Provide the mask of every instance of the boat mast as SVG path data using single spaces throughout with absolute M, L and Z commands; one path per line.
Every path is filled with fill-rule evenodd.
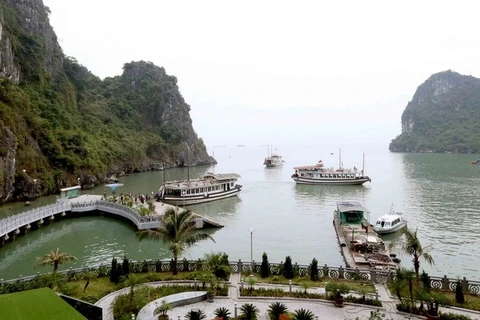
M 365 168 L 364 170 L 365 166 L 365 152 L 363 152 L 363 158 L 362 171 L 362 175 L 365 175 L 365 170 L 364 172 Z
M 165 186 L 165 181 L 166 183 L 165 176 L 165 164 L 163 159 L 162 158 L 162 163 L 163 179 L 163 186 Z
M 341 147 L 339 150 L 339 169 L 341 169 L 342 168 L 341 163 Z
M 190 149 L 188 145 L 187 146 L 187 163 L 188 161 L 187 166 L 187 177 L 189 182 L 190 178 L 190 169 L 189 171 L 190 163 L 190 151 L 189 153 Z

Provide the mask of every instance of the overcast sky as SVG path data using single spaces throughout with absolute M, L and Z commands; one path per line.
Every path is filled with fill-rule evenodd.
M 73 57 L 101 78 L 122 74 L 123 63 L 140 60 L 151 61 L 177 77 L 181 93 L 190 105 L 194 128 L 207 146 L 225 144 L 311 144 L 305 141 L 329 139 L 330 144 L 349 142 L 362 144 L 375 143 L 388 147 L 388 143 L 401 132 L 401 115 L 418 86 L 435 73 L 449 69 L 467 75 L 480 76 L 480 5 L 473 1 L 235 1 L 81 0 L 43 0 L 51 10 L 50 20 L 65 54 Z

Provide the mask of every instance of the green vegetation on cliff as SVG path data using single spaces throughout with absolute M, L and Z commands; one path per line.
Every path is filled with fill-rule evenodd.
M 480 80 L 471 76 L 466 76 L 450 71 L 445 71 L 433 75 L 420 86 L 402 114 L 402 133 L 392 141 L 389 147 L 391 151 L 397 152 L 476 153 L 480 153 L 480 125 Z
M 193 164 L 206 164 L 214 160 L 208 156 L 202 140 L 198 138 L 193 129 L 189 113 L 190 109 L 179 92 L 176 78 L 166 74 L 165 69 L 144 61 L 125 63 L 122 75 L 101 80 L 71 57 L 64 56 L 48 23 L 48 13 L 40 0 L 30 0 L 21 4 L 8 0 L 2 3 L 4 36 L 10 40 L 15 63 L 21 71 L 19 83 L 14 83 L 10 76 L 0 77 L 0 160 L 10 164 L 0 168 L 0 201 L 12 199 L 18 199 L 45 194 L 56 192 L 59 187 L 74 184 L 79 176 L 84 186 L 92 186 L 103 182 L 105 176 L 123 171 L 128 172 L 148 170 L 162 162 L 175 167 L 184 163 L 186 144 L 192 150 Z M 36 11 L 29 26 L 22 25 L 25 9 Z M 13 167 L 14 191 L 8 190 L 9 170 Z

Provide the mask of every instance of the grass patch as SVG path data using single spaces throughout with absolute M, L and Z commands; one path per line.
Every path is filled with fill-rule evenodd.
M 87 280 L 77 280 L 68 282 L 59 288 L 62 293 L 87 302 L 94 303 L 106 295 L 110 293 L 123 288 L 126 287 L 121 281 L 117 284 L 111 282 L 109 276 L 91 279 L 85 293 L 83 290 Z M 160 273 L 152 272 L 153 273 L 137 274 L 138 275 L 144 277 L 143 282 L 168 281 L 175 280 L 193 280 L 196 276 L 196 272 L 180 272 L 176 275 L 174 275 L 170 272 L 164 272 Z
M 368 293 L 375 293 L 375 288 L 371 281 L 354 280 L 350 280 L 330 278 L 321 278 L 317 281 L 312 281 L 309 276 L 301 277 L 297 276 L 292 279 L 292 285 L 299 286 L 303 286 L 305 285 L 309 288 L 324 288 L 326 284 L 331 282 L 340 283 L 347 285 L 350 289 L 352 291 Z M 288 285 L 290 281 L 281 275 L 271 275 L 265 278 L 261 278 L 259 274 L 255 274 L 257 281 L 256 283 L 262 283 L 277 284 Z M 248 282 L 247 280 L 248 276 L 243 276 L 245 284 L 248 286 Z
M 0 295 L 0 319 L 8 319 L 25 320 L 29 319 L 62 320 L 66 319 L 73 320 L 87 320 L 72 307 L 55 294 L 55 292 L 48 288 L 40 288 L 42 289 L 37 289 L 9 294 Z
M 465 301 L 463 304 L 457 303 L 455 300 L 455 292 L 431 289 L 431 292 L 436 292 L 441 293 L 448 299 L 450 307 L 451 306 L 473 310 L 480 311 L 480 296 L 464 293 Z M 408 300 L 410 299 L 410 295 L 406 286 L 401 292 L 402 299 Z M 387 287 L 390 291 L 392 295 L 398 298 L 396 294 L 395 288 L 393 283 L 388 283 Z M 421 290 L 421 285 L 413 281 L 413 292 Z

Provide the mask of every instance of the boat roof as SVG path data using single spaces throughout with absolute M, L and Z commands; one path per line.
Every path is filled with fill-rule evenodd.
M 171 189 L 181 189 L 197 187 L 204 186 L 212 185 L 217 182 L 229 181 L 236 180 L 241 176 L 235 173 L 215 174 L 210 172 L 206 174 L 201 178 L 197 178 L 188 180 L 184 180 L 166 181 L 165 186 Z
M 402 213 L 398 212 L 392 212 L 385 214 L 378 218 L 377 221 L 392 221 L 402 216 Z
M 356 211 L 369 212 L 369 210 L 363 206 L 360 202 L 356 201 L 351 201 L 347 200 L 349 201 L 338 201 L 337 204 L 337 209 L 341 212 Z
M 210 172 L 206 172 L 208 173 L 202 178 L 204 179 L 213 178 L 219 181 L 228 180 L 232 180 L 239 179 L 241 176 L 238 174 L 234 173 L 216 174 Z
M 294 167 L 294 169 L 304 170 L 317 169 L 327 169 L 324 166 L 324 165 L 322 160 L 319 160 L 317 164 L 313 165 L 301 166 Z

